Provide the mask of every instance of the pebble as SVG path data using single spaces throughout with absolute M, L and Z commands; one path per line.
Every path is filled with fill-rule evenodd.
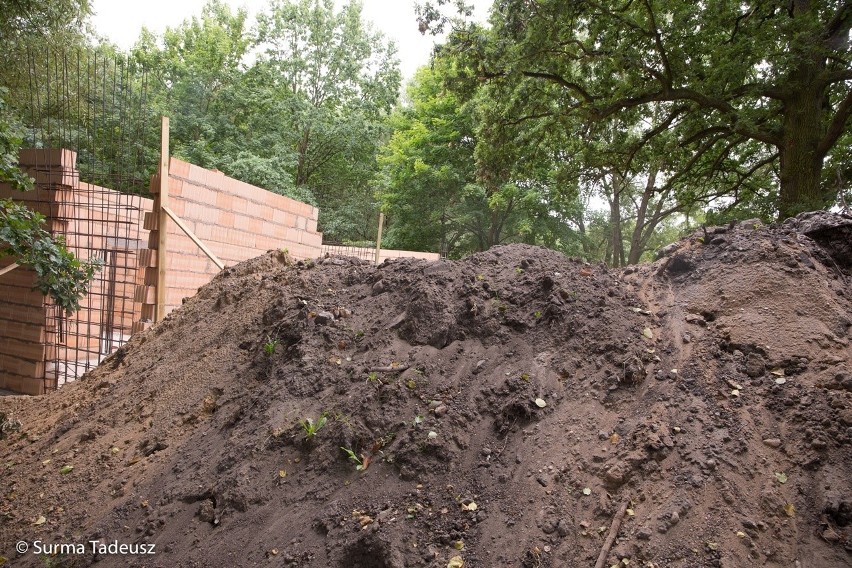
M 314 321 L 317 325 L 326 325 L 334 321 L 334 316 L 331 312 L 325 311 L 321 311 L 315 316 Z
M 763 440 L 763 443 L 768 446 L 773 448 L 777 448 L 781 446 L 782 442 L 779 438 L 768 438 Z
M 762 376 L 765 371 L 765 363 L 763 357 L 757 353 L 753 352 L 748 354 L 746 361 L 746 373 L 749 377 L 756 378 Z

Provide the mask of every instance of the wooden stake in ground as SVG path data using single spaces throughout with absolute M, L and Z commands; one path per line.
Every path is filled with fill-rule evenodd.
M 159 170 L 159 191 L 158 200 L 159 208 L 157 212 L 158 220 L 158 235 L 157 268 L 158 275 L 156 293 L 156 321 L 161 321 L 165 318 L 166 302 L 166 272 L 167 240 L 167 228 L 168 216 L 167 211 L 169 203 L 168 197 L 169 175 L 169 118 L 163 115 L 161 126 L 161 152 Z
M 594 568 L 604 568 L 608 554 L 616 538 L 630 501 L 628 498 L 626 501 L 624 501 L 615 515 L 612 521 L 607 538 L 600 553 Z
M 379 263 L 381 247 L 382 231 L 383 233 L 384 216 L 383 212 L 380 212 L 376 245 L 375 258 L 375 264 L 378 265 Z

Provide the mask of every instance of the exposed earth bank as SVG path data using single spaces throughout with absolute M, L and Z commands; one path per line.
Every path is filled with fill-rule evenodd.
M 502 246 L 457 262 L 393 261 L 375 267 L 354 259 L 335 257 L 295 263 L 275 251 L 224 271 L 163 322 L 139 335 L 82 380 L 45 397 L 0 397 L 0 554 L 10 566 L 277 566 L 399 568 L 405 567 L 596 566 L 697 567 L 842 567 L 852 562 L 852 218 L 810 213 L 769 228 L 750 222 L 705 229 L 675 244 L 655 263 L 621 270 L 589 265 L 549 250 L 522 245 Z M 89 542 L 156 545 L 152 554 L 109 555 Z M 42 553 L 52 545 L 83 543 L 52 554 L 34 554 L 37 539 Z M 31 547 L 24 555 L 15 550 L 21 539 Z

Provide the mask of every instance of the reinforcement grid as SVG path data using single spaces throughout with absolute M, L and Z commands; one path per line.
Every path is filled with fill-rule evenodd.
M 89 51 L 28 51 L 30 97 L 23 115 L 29 119 L 27 145 L 34 148 L 24 165 L 36 180 L 36 208 L 45 214 L 50 232 L 64 237 L 68 249 L 81 259 L 99 259 L 101 266 L 78 312 L 66 314 L 47 298 L 44 303 L 45 322 L 43 379 L 45 390 L 51 390 L 80 377 L 129 340 L 134 322 L 140 320 L 141 305 L 133 297 L 143 275 L 137 261 L 138 250 L 147 247 L 147 232 L 143 230 L 143 217 L 151 202 L 147 199 L 149 179 L 158 161 L 158 121 L 149 108 L 146 73 L 121 58 Z

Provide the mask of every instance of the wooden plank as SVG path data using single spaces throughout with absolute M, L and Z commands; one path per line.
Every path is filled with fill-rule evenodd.
M 159 171 L 160 188 L 158 201 L 159 205 L 158 216 L 158 257 L 159 261 L 157 266 L 158 274 L 158 279 L 156 293 L 157 315 L 156 321 L 160 321 L 166 316 L 166 294 L 167 276 L 165 259 L 167 255 L 167 215 L 166 210 L 168 206 L 169 156 L 169 118 L 163 115 L 161 125 L 161 151 Z
M 375 257 L 375 263 L 377 266 L 380 262 L 381 244 L 383 228 L 384 220 L 384 216 L 383 212 L 380 212 L 377 238 L 376 242 Z
M 196 245 L 200 249 L 201 249 L 220 270 L 224 269 L 225 265 L 183 222 L 167 205 L 161 205 L 161 208 Z
M 4 268 L 0 269 L 0 276 L 7 273 L 14 269 L 19 267 L 20 266 L 16 263 L 12 263 Z

